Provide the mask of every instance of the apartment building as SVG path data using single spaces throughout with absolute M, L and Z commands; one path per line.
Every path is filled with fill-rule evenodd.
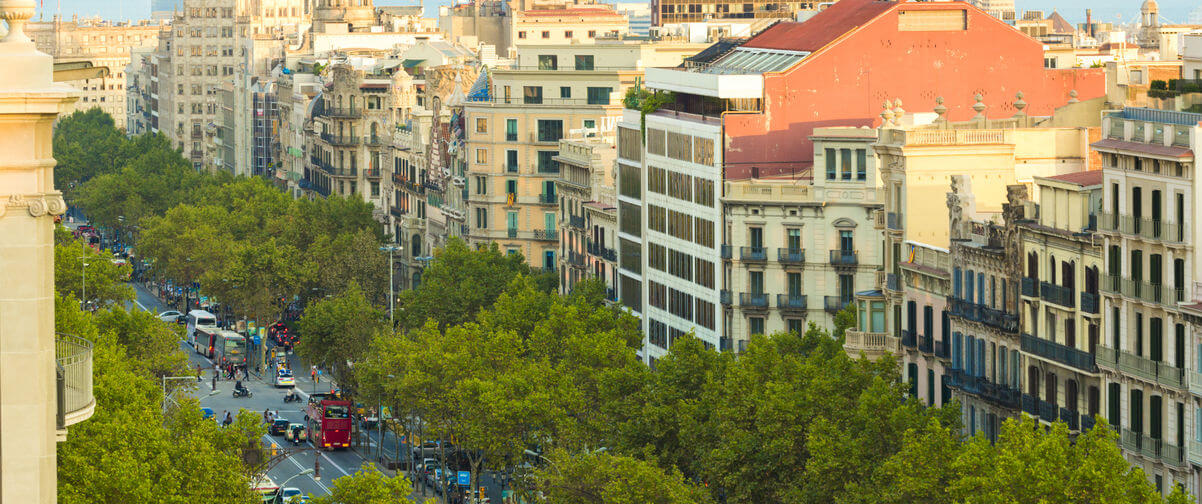
M 818 10 L 823 2 L 813 1 L 797 1 L 777 2 L 757 1 L 748 3 L 725 0 L 714 0 L 700 3 L 677 0 L 651 0 L 651 26 L 662 26 L 671 24 L 715 20 L 737 19 L 774 21 L 779 20 L 795 20 L 801 12 Z
M 1142 467 L 1159 489 L 1166 492 L 1177 482 L 1196 493 L 1198 472 L 1192 465 L 1202 454 L 1188 453 L 1188 433 L 1196 436 L 1198 397 L 1191 392 L 1199 341 L 1196 328 L 1182 312 L 1181 303 L 1192 303 L 1198 295 L 1197 209 L 1193 206 L 1198 194 L 1194 158 L 1202 133 L 1202 114 L 1129 107 L 1105 114 L 1102 125 L 1105 138 L 1091 145 L 1103 157 L 1102 208 L 1097 227 L 1105 242 L 1106 275 L 1101 283 L 1103 315 L 1107 324 L 1097 352 L 1097 364 L 1103 375 L 1102 393 L 1106 417 L 1121 431 L 1123 452 L 1132 464 Z
M 953 241 L 948 223 L 956 211 L 965 219 L 984 221 L 996 219 L 1003 225 L 1007 206 L 1016 204 L 1007 187 L 1018 184 L 1033 187 L 1034 178 L 1084 171 L 1089 164 L 1089 141 L 1097 129 L 1057 125 L 1099 110 L 1100 100 L 1070 104 L 1057 110 L 1056 116 L 1035 118 L 1024 114 L 1025 102 L 1017 96 L 1009 106 L 1019 111 L 1014 118 L 992 120 L 982 117 L 956 122 L 945 119 L 946 106 L 937 101 L 934 122 L 924 125 L 904 125 L 914 117 L 896 107 L 881 110 L 885 122 L 875 148 L 880 161 L 885 208 L 877 226 L 884 229 L 884 269 L 875 289 L 856 293 L 857 305 L 862 308 L 881 307 L 869 313 L 875 324 L 865 329 L 864 325 L 847 333 L 847 351 L 875 356 L 886 352 L 901 353 L 907 379 L 917 383 L 917 396 L 929 403 L 942 403 L 953 376 L 972 381 L 973 390 L 999 385 L 991 371 L 994 357 L 982 357 L 975 341 L 995 344 L 1004 341 L 1012 353 L 1019 344 L 1013 317 L 1019 315 L 1014 299 L 1018 288 L 1008 279 L 1005 283 L 1005 300 L 998 304 L 993 294 L 988 303 L 980 303 L 979 273 L 1013 279 L 998 266 L 998 259 L 982 246 L 971 251 L 982 266 L 974 269 L 972 302 L 967 294 L 968 280 L 962 279 L 958 295 L 954 268 L 928 269 L 915 262 L 915 250 L 924 247 L 947 252 L 954 265 L 964 258 L 952 253 Z M 965 330 L 970 330 L 976 355 L 969 375 Z M 958 347 L 950 323 L 953 312 L 959 314 L 961 342 Z M 944 304 L 932 299 L 929 292 L 950 289 Z M 947 287 L 929 284 L 919 289 L 917 282 L 932 282 L 941 277 L 950 283 Z M 918 348 L 916 352 L 905 345 L 913 338 Z M 977 412 L 977 426 L 989 425 Z M 976 241 L 989 244 L 984 230 Z M 949 325 L 943 325 L 943 310 L 948 311 Z M 984 103 L 977 102 L 974 107 L 984 111 Z M 929 305 L 932 318 L 925 317 Z M 960 230 L 956 236 L 969 236 Z
M 1013 261 L 1021 252 L 1018 223 L 1024 216 L 1025 185 L 1007 186 L 1007 200 L 1000 215 L 985 216 L 977 213 L 968 175 L 953 175 L 947 202 L 950 220 L 948 230 L 952 268 L 952 290 L 945 313 L 936 314 L 931 306 L 920 306 L 913 300 L 905 300 L 905 328 L 902 332 L 902 346 L 917 346 L 920 326 L 923 336 L 930 334 L 936 323 L 948 324 L 944 335 L 950 332 L 951 366 L 945 370 L 944 383 L 961 402 L 964 429 L 970 436 L 979 433 L 996 442 L 1002 420 L 1018 415 L 1020 407 L 1019 375 L 1021 367 L 1017 270 L 1020 266 Z M 916 363 L 908 363 L 904 372 L 916 397 L 918 382 L 925 377 L 929 394 L 933 387 L 934 369 L 927 369 L 923 378 Z M 923 350 L 931 338 L 922 338 Z
M 540 2 L 506 2 L 491 0 L 475 0 L 439 8 L 439 28 L 452 40 L 471 47 L 481 44 L 494 46 L 500 55 L 512 58 L 516 57 L 517 47 L 524 45 L 557 45 L 591 43 L 599 38 L 621 37 L 630 31 L 628 19 L 611 5 L 589 1 L 579 2 L 560 1 Z
M 874 149 L 878 130 L 867 128 L 816 128 L 811 138 L 816 145 L 814 165 L 823 167 L 822 174 L 809 180 L 784 177 L 725 180 L 721 198 L 725 242 L 720 250 L 724 266 L 720 299 L 724 308 L 722 346 L 742 351 L 751 335 L 786 331 L 804 333 L 809 322 L 824 328 L 833 327 L 835 314 L 852 301 L 855 292 L 872 288 L 883 257 L 877 233 L 872 229 L 874 215 L 882 209 L 883 195 L 878 191 L 879 177 Z
M 1101 210 L 1103 171 L 1093 170 L 1048 177 L 1036 177 L 1034 182 L 1038 189 L 1038 211 L 1020 223 L 1022 246 L 1019 257 L 1010 257 L 1012 262 L 1022 265 L 1020 282 L 1022 334 L 1021 348 L 1025 371 L 1011 376 L 1014 382 L 1027 384 L 1023 397 L 1023 411 L 1045 422 L 1064 421 L 1072 431 L 1087 430 L 1095 425 L 1095 416 L 1101 414 L 1102 375 L 1096 360 L 1103 322 L 1099 291 L 1103 261 L 1101 236 L 1096 232 Z
M 312 117 L 312 130 L 306 132 L 306 144 L 310 145 L 310 179 L 315 191 L 322 195 L 337 194 L 347 197 L 357 197 L 374 204 L 381 214 L 385 208 L 382 166 L 384 162 L 389 135 L 387 130 L 389 110 L 393 108 L 393 81 L 390 75 L 382 72 L 379 66 L 357 67 L 350 63 L 334 63 L 325 72 L 325 88 Z
M 560 167 L 560 177 L 554 182 L 559 199 L 559 220 L 560 232 L 559 263 L 560 291 L 565 294 L 571 292 L 579 281 L 586 278 L 595 278 L 604 281 L 611 293 L 616 293 L 613 283 L 615 270 L 616 256 L 605 257 L 600 249 L 607 247 L 612 253 L 616 230 L 615 207 L 616 197 L 613 172 L 616 155 L 613 138 L 596 136 L 593 130 L 576 130 L 570 137 L 560 140 L 559 153 L 555 158 Z
M 879 355 L 888 350 L 898 356 L 912 395 L 928 405 L 943 406 L 951 400 L 951 381 L 947 376 L 951 363 L 952 333 L 948 305 L 952 296 L 952 257 L 948 249 L 916 242 L 906 242 L 896 278 L 904 292 L 907 308 L 914 305 L 915 315 L 908 320 L 913 322 L 900 339 L 897 346 L 876 345 L 862 339 L 859 351 Z M 856 333 L 877 333 L 873 338 L 886 341 L 890 336 L 886 329 L 885 301 L 883 295 L 864 295 L 857 298 L 857 313 L 862 314 Z M 885 229 L 885 213 L 879 212 L 876 229 Z M 882 285 L 889 289 L 890 281 L 887 276 Z
M 124 119 L 126 133 L 132 136 L 154 131 L 151 119 L 151 85 L 149 71 L 149 56 L 154 52 L 154 47 L 131 48 L 130 55 L 130 61 L 124 69 L 125 81 L 125 91 L 124 95 L 126 101 Z
M 654 65 L 675 65 L 704 46 L 699 44 L 634 42 L 615 40 L 591 44 L 519 46 L 517 59 L 512 65 L 491 70 L 491 85 L 484 94 L 470 97 L 464 104 L 467 165 L 469 241 L 473 243 L 495 242 L 505 251 L 522 253 L 535 268 L 558 269 L 559 229 L 555 182 L 560 176 L 558 142 L 572 129 L 611 131 L 623 111 L 622 96 L 642 75 L 644 68 Z
M 165 27 L 149 21 L 114 23 L 97 19 L 81 20 L 74 17 L 68 22 L 56 17 L 54 21 L 46 23 L 30 23 L 26 29 L 38 50 L 54 57 L 56 63 L 86 62 L 95 67 L 106 67 L 109 71 L 106 77 L 68 82 L 82 91 L 80 99 L 72 104 L 70 110 L 86 110 L 97 107 L 111 115 L 117 128 L 125 130 L 127 121 L 127 68 L 134 50 L 155 47 L 160 33 Z
M 276 163 L 274 177 L 276 184 L 297 198 L 305 194 L 312 188 L 310 183 L 313 177 L 309 176 L 308 150 L 314 146 L 305 144 L 305 129 L 310 117 L 311 105 L 322 86 L 318 76 L 299 70 L 281 74 L 276 79 L 279 114 L 279 123 L 276 135 L 279 143 L 279 157 Z
M 255 35 L 295 32 L 298 25 L 307 21 L 309 14 L 305 12 L 306 0 L 263 0 L 251 3 L 234 0 L 184 0 L 184 9 L 172 19 L 171 29 L 161 40 L 151 63 L 156 76 L 151 78 L 157 85 L 152 112 L 158 119 L 158 130 L 166 134 L 197 169 L 213 164 L 205 162 L 206 125 L 216 121 L 220 106 L 216 93 L 223 81 L 235 81 L 237 68 L 246 62 L 240 53 L 241 42 Z M 209 136 L 217 133 L 209 129 Z

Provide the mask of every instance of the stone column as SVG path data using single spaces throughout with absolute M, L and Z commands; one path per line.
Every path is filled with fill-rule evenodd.
M 0 42 L 0 239 L 0 504 L 31 503 L 49 504 L 56 502 L 56 397 L 54 319 L 53 217 L 65 211 L 63 199 L 53 186 L 52 127 L 59 111 L 76 100 L 79 93 L 67 86 L 52 83 L 53 65 L 52 57 L 38 52 L 23 31 L 24 23 L 35 14 L 35 0 L 0 0 L 0 18 L 8 23 L 8 34 Z

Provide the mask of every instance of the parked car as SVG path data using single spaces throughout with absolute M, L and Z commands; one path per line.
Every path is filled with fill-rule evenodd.
M 287 419 L 281 418 L 276 418 L 273 422 L 269 429 L 269 433 L 274 436 L 285 435 L 285 434 L 289 427 L 290 423 Z
M 170 310 L 159 313 L 157 316 L 161 321 L 171 323 L 177 323 L 183 314 L 177 311 Z

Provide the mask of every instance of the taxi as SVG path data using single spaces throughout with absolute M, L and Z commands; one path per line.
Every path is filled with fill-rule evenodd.
M 291 370 L 284 368 L 277 368 L 274 380 L 274 385 L 277 387 L 294 387 L 296 384 L 295 379 Z

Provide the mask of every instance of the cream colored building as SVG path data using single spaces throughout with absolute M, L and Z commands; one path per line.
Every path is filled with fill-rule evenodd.
M 494 69 L 488 98 L 473 98 L 464 103 L 467 165 L 469 240 L 474 243 L 497 242 L 502 250 L 522 253 L 533 267 L 556 270 L 559 233 L 555 180 L 559 178 L 558 143 L 572 129 L 595 129 L 602 133 L 612 131 L 623 110 L 621 99 L 647 66 L 674 66 L 704 46 L 700 44 L 656 44 L 615 40 L 591 44 L 520 46 L 515 64 Z
M 68 426 L 88 419 L 96 408 L 92 392 L 92 344 L 84 339 L 55 333 L 54 264 L 54 218 L 67 210 L 60 192 L 53 187 L 52 129 L 59 112 L 69 110 L 81 92 L 66 84 L 53 82 L 53 58 L 36 50 L 35 44 L 24 32 L 25 23 L 35 14 L 34 1 L 0 0 L 0 18 L 7 20 L 7 33 L 0 43 L 0 115 L 0 197 L 0 323 L 0 451 L 0 503 L 55 504 L 57 489 L 56 441 L 66 440 Z
M 127 119 L 127 87 L 126 67 L 130 64 L 132 51 L 156 46 L 160 32 L 164 27 L 145 20 L 135 23 L 111 23 L 97 19 L 81 20 L 74 18 L 69 23 L 60 19 L 46 23 L 31 23 L 28 30 L 29 36 L 35 40 L 38 50 L 54 57 L 56 63 L 88 62 L 95 67 L 106 67 L 110 71 L 106 77 L 68 82 L 82 91 L 80 99 L 73 104 L 72 110 L 84 110 L 98 108 L 111 115 L 117 128 L 125 130 Z
M 616 236 L 616 197 L 613 172 L 617 153 L 612 136 L 600 137 L 590 130 L 576 130 L 572 138 L 560 139 L 558 155 L 554 157 L 560 167 L 560 176 L 555 182 L 555 192 L 558 196 L 560 237 L 558 274 L 560 291 L 565 294 L 571 292 L 579 281 L 586 278 L 596 278 L 604 281 L 611 292 L 615 292 L 616 256 L 612 253 Z
M 236 81 L 237 66 L 248 63 L 241 53 L 243 40 L 262 34 L 286 34 L 294 32 L 310 18 L 305 11 L 306 0 L 261 0 L 253 3 L 240 0 L 184 0 L 184 10 L 175 16 L 167 36 L 160 38 L 159 45 L 150 65 L 155 74 L 151 80 L 157 90 L 151 100 L 158 126 L 197 168 L 212 164 L 205 161 L 205 137 L 217 133 L 206 126 L 216 121 L 221 106 L 215 91 L 226 81 Z
M 474 0 L 473 2 L 439 7 L 439 27 L 452 40 L 471 47 L 480 44 L 492 45 L 501 56 L 515 57 L 518 45 L 556 45 L 590 43 L 600 38 L 620 36 L 629 32 L 628 18 L 606 3 L 556 1 L 546 2 L 518 1 L 513 3 L 493 0 Z
M 1020 290 L 1022 310 L 1021 350 L 1024 361 L 1020 373 L 1012 375 L 1013 384 L 1024 384 L 1023 410 L 1045 422 L 1063 420 L 1073 430 L 1086 430 L 1094 425 L 1096 415 L 1102 414 L 1101 373 L 1096 363 L 1103 322 L 1099 292 L 1103 262 L 1101 239 L 1096 232 L 1101 212 L 1103 171 L 1095 170 L 1034 179 L 1039 195 L 1037 217 L 1021 224 L 1022 252 L 1012 262 L 1021 266 Z
M 883 207 L 883 195 L 879 190 L 878 164 L 873 149 L 878 130 L 868 128 L 816 128 L 811 137 L 815 144 L 813 179 L 753 179 L 725 181 L 722 198 L 726 241 L 722 253 L 725 264 L 723 269 L 724 341 L 741 352 L 751 335 L 790 331 L 803 335 L 809 322 L 824 328 L 834 327 L 834 315 L 853 300 L 854 292 L 873 288 L 882 259 L 880 235 L 873 227 L 874 217 Z

